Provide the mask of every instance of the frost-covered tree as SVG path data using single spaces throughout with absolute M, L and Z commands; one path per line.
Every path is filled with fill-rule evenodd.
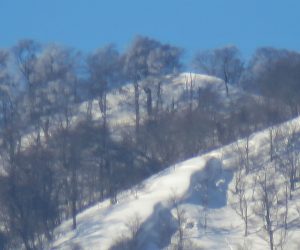
M 180 68 L 180 58 L 182 53 L 182 49 L 165 44 L 163 44 L 156 40 L 147 37 L 137 36 L 134 40 L 126 52 L 123 59 L 124 61 L 124 70 L 126 75 L 128 79 L 132 81 L 134 86 L 135 118 L 135 124 L 136 132 L 138 135 L 140 124 L 140 81 L 150 76 L 155 76 L 165 74 L 172 73 Z
M 35 73 L 35 66 L 38 54 L 40 50 L 40 44 L 33 40 L 28 39 L 19 41 L 17 45 L 13 48 L 13 52 L 16 60 L 17 67 L 22 76 L 25 87 L 26 92 L 25 99 L 27 101 L 29 110 L 28 110 L 30 118 L 33 115 L 33 111 L 35 104 L 34 87 L 35 89 L 34 77 Z
M 274 250 L 279 244 L 283 244 L 285 236 L 287 236 L 286 231 L 285 223 L 287 219 L 288 207 L 286 203 L 287 202 L 286 195 L 282 195 L 281 190 L 282 186 L 281 183 L 282 181 L 279 175 L 276 174 L 275 169 L 273 165 L 268 165 L 259 173 L 258 180 L 257 205 L 255 209 L 256 214 L 260 217 L 263 223 L 263 228 L 266 233 L 267 237 L 267 241 L 269 244 L 270 250 Z
M 300 160 L 299 143 L 297 130 L 297 126 L 288 124 L 281 130 L 279 130 L 279 138 L 276 142 L 275 146 L 276 160 L 279 169 L 284 175 L 288 184 L 289 198 L 292 199 L 293 192 L 295 188 L 297 181 L 299 181 L 300 165 Z
M 100 152 L 101 156 L 101 159 L 99 163 L 98 176 L 100 181 L 104 171 L 108 172 L 110 177 L 112 174 L 112 169 L 110 168 L 108 169 L 109 164 L 107 154 L 108 148 L 107 144 L 108 138 L 107 112 L 108 108 L 107 101 L 107 94 L 112 88 L 117 86 L 120 81 L 121 75 L 121 59 L 119 53 L 113 45 L 108 46 L 100 49 L 88 56 L 87 61 L 89 76 L 89 91 L 90 97 L 96 98 L 98 103 L 100 113 L 102 114 L 102 132 L 101 141 L 102 147 L 101 145 L 102 152 Z
M 295 116 L 299 114 L 299 105 L 300 101 L 298 93 L 300 89 L 300 85 L 298 80 L 300 75 L 299 71 L 300 65 L 300 54 L 297 52 L 281 49 L 270 48 L 259 48 L 254 54 L 249 64 L 249 77 L 250 79 L 247 84 L 254 88 L 266 97 L 288 106 L 291 114 Z
M 55 144 L 55 149 L 57 153 L 57 162 L 61 167 L 61 174 L 64 178 L 61 181 L 64 188 L 64 194 L 66 195 L 66 199 L 70 205 L 71 213 L 73 221 L 73 228 L 76 228 L 76 221 L 78 198 L 78 184 L 80 161 L 80 152 L 78 152 L 78 142 L 72 136 L 72 127 L 75 125 L 74 120 L 79 111 L 75 101 L 76 100 L 74 88 L 78 80 L 78 76 L 76 70 L 76 52 L 65 48 L 55 46 L 50 49 L 49 53 L 56 56 L 50 56 L 49 73 L 52 78 L 47 85 L 47 89 L 51 98 L 52 105 L 55 112 L 55 132 L 52 136 L 56 135 L 56 139 L 53 144 Z
M 175 248 L 178 250 L 184 250 L 187 233 L 187 231 L 185 227 L 185 225 L 187 221 L 186 215 L 186 211 L 181 207 L 180 206 L 180 200 L 178 196 L 175 191 L 173 189 L 170 197 L 170 201 L 171 205 L 174 210 L 174 215 L 176 223 L 177 235 L 177 240 Z
M 249 200 L 250 200 L 247 194 L 247 179 L 246 181 L 247 175 L 245 174 L 245 170 L 240 161 L 240 159 L 238 159 L 237 164 L 237 170 L 234 177 L 234 190 L 233 188 L 232 192 L 234 195 L 235 200 L 232 202 L 232 206 L 236 213 L 240 216 L 244 223 L 244 236 L 248 236 L 248 224 L 250 213 L 250 209 Z
M 221 78 L 224 82 L 227 96 L 229 95 L 229 91 L 228 84 L 233 84 L 238 83 L 241 75 L 244 68 L 244 65 L 238 48 L 234 46 L 224 46 L 226 47 L 219 48 L 212 50 L 208 50 L 197 53 L 194 58 L 192 63 L 194 67 L 197 71 Z

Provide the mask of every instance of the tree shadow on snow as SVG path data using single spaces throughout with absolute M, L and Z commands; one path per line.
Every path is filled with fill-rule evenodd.
M 227 194 L 228 186 L 233 177 L 233 171 L 227 170 L 223 170 L 221 161 L 216 158 L 210 158 L 203 169 L 194 173 L 190 179 L 190 185 L 184 196 L 180 199 L 179 204 L 188 203 L 208 207 L 206 208 L 215 209 L 226 206 L 227 202 Z M 177 224 L 175 219 L 171 212 L 173 205 L 159 202 L 154 207 L 154 209 L 150 217 L 140 225 L 137 247 L 133 249 L 154 250 L 158 250 L 167 247 L 171 244 L 171 238 L 177 230 Z M 225 230 L 221 231 L 225 235 L 229 233 Z M 170 192 L 170 197 L 173 195 Z
M 228 186 L 231 181 L 233 177 L 233 170 L 224 170 L 222 167 L 222 163 L 218 158 L 213 157 L 208 159 L 205 166 L 202 170 L 196 172 L 191 176 L 190 181 L 190 185 L 186 193 L 183 198 L 182 202 L 187 203 L 204 206 L 211 209 L 216 209 L 221 208 L 227 205 L 227 196 Z
M 157 203 L 154 208 L 152 215 L 141 225 L 142 233 L 140 239 L 139 237 L 140 247 L 145 250 L 149 249 L 153 250 L 154 249 L 162 249 L 170 245 L 172 236 L 176 231 L 176 223 L 173 216 L 172 216 L 170 208 L 165 206 L 161 203 Z

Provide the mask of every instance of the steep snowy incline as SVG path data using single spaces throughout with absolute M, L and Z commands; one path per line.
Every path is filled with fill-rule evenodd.
M 128 222 L 134 218 L 139 218 L 139 222 L 146 228 L 144 232 L 144 241 L 143 249 L 166 249 L 174 240 L 175 234 L 163 244 L 157 243 L 159 235 L 153 231 L 158 230 L 157 225 L 165 224 L 157 214 L 161 211 L 169 209 L 171 216 L 176 217 L 175 207 L 171 200 L 178 199 L 180 207 L 184 212 L 187 236 L 200 249 L 237 249 L 244 244 L 248 244 L 249 249 L 268 249 L 267 241 L 262 238 L 262 224 L 255 215 L 251 215 L 249 221 L 249 237 L 243 237 L 243 222 L 229 203 L 233 198 L 232 190 L 237 169 L 236 167 L 237 157 L 234 151 L 237 142 L 170 167 L 146 180 L 131 190 L 125 191 L 118 196 L 118 203 L 113 205 L 107 200 L 84 211 L 78 215 L 78 228 L 72 232 L 72 221 L 65 221 L 55 232 L 56 238 L 51 249 L 59 249 L 64 250 L 73 249 L 77 243 L 82 249 L 93 250 L 108 250 L 122 234 L 128 233 Z M 294 197 L 289 206 L 289 219 L 290 223 L 287 241 L 284 249 L 299 249 L 300 243 L 300 237 L 299 202 L 300 193 L 299 188 L 294 192 Z M 260 155 L 259 164 L 263 164 L 268 156 L 269 147 L 268 143 L 270 130 L 266 129 L 251 136 L 249 142 L 251 150 L 250 155 Z M 203 202 L 199 198 L 199 184 L 208 178 L 214 184 L 209 187 L 208 193 L 211 201 L 207 207 L 207 229 L 203 229 L 203 219 L 204 207 Z M 300 117 L 275 128 L 283 130 L 292 127 L 296 128 L 296 132 L 300 133 Z M 251 173 L 247 176 L 249 186 L 253 178 Z M 250 188 L 247 192 L 254 192 Z M 243 139 L 238 142 L 243 144 Z

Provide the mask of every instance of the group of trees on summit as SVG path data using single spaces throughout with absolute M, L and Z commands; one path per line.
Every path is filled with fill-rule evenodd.
M 118 192 L 135 184 L 148 176 L 177 161 L 248 135 L 257 130 L 298 115 L 300 86 L 299 78 L 300 66 L 300 53 L 272 48 L 262 48 L 257 50 L 249 62 L 243 60 L 239 51 L 234 45 L 196 53 L 192 63 L 193 71 L 215 76 L 223 80 L 227 98 L 230 98 L 230 84 L 234 84 L 243 88 L 250 93 L 230 102 L 226 114 L 220 110 L 220 99 L 211 89 L 192 89 L 194 79 L 190 78 L 189 99 L 196 104 L 180 108 L 164 106 L 163 84 L 166 75 L 176 75 L 188 67 L 181 62 L 184 51 L 180 48 L 146 37 L 139 36 L 133 40 L 129 47 L 123 52 L 118 51 L 115 46 L 109 45 L 86 55 L 74 49 L 57 45 L 43 45 L 31 40 L 23 40 L 9 50 L 0 49 L 0 154 L 1 158 L 0 173 L 0 249 L 18 249 L 21 245 L 26 249 L 39 249 L 46 241 L 52 238 L 54 229 L 63 219 L 73 218 L 73 228 L 76 228 L 76 215 L 82 209 L 106 198 L 110 198 L 112 203 L 116 202 Z M 109 121 L 107 94 L 127 84 L 131 84 L 133 91 L 133 103 L 135 118 L 133 129 L 125 128 L 116 139 Z M 101 118 L 93 120 L 92 100 L 96 101 Z M 85 110 L 79 107 L 84 102 L 89 104 Z M 141 109 L 146 109 L 147 117 L 142 117 Z

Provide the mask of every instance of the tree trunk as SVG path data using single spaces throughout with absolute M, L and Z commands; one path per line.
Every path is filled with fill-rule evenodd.
M 225 81 L 226 95 L 228 98 L 229 94 L 228 83 Z
M 273 149 L 274 151 L 273 146 L 273 131 L 272 127 L 269 131 L 270 143 L 270 160 L 272 163 L 273 159 Z
M 77 212 L 76 205 L 76 200 L 72 200 L 72 223 L 73 221 L 72 226 L 73 230 L 75 230 L 77 226 L 76 216 Z
M 248 220 L 246 216 L 245 221 L 245 233 L 244 234 L 246 238 L 248 235 Z
M 244 214 L 245 220 L 245 237 L 249 236 L 248 235 L 248 205 L 246 200 L 245 205 L 245 216 Z
M 98 98 L 98 103 L 100 111 L 102 115 L 102 129 L 101 133 L 102 137 L 102 152 L 98 153 L 101 155 L 101 159 L 99 165 L 98 179 L 99 183 L 100 197 L 100 201 L 104 199 L 104 188 L 102 184 L 102 179 L 105 168 L 109 174 L 109 169 L 107 169 L 107 120 L 107 95 L 106 90 L 104 90 L 99 100 Z M 110 181 L 110 176 L 109 179 Z
M 138 138 L 140 125 L 140 115 L 139 98 L 139 88 L 138 81 L 135 81 L 134 86 L 135 102 L 135 126 L 136 134 L 136 138 Z
M 269 233 L 270 246 L 270 250 L 274 250 L 274 242 L 273 237 L 273 233 L 272 229 Z
M 71 185 L 71 202 L 72 216 L 73 226 L 72 224 L 73 230 L 76 229 L 77 225 L 76 217 L 77 213 L 77 211 L 76 202 L 78 197 L 77 196 L 77 169 L 76 162 L 75 164 L 71 164 L 73 165 L 72 168 Z
M 224 80 L 226 91 L 226 95 L 228 98 L 229 94 L 228 82 L 229 78 L 228 80 L 228 75 L 225 64 L 224 66 L 223 72 L 224 74 Z
M 146 87 L 145 86 L 144 90 L 147 96 L 147 113 L 149 118 L 153 117 L 152 116 L 152 93 L 150 88 Z
M 249 172 L 249 136 L 247 136 L 246 141 L 246 174 L 250 173 Z
M 162 102 L 161 87 L 161 82 L 158 82 L 157 89 L 157 93 L 156 108 L 156 118 L 157 118 L 159 113 L 162 108 Z

